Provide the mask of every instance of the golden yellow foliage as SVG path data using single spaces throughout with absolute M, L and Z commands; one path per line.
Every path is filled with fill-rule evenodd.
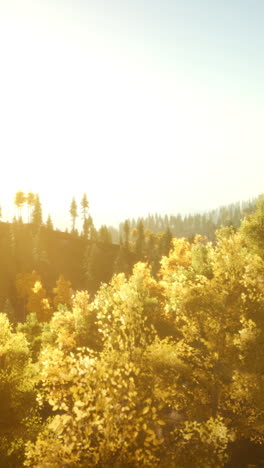
M 48 402 L 55 413 L 35 443 L 28 445 L 26 467 L 86 466 L 141 467 L 165 466 L 223 468 L 227 458 L 227 444 L 242 437 L 264 443 L 263 404 L 264 381 L 263 344 L 264 322 L 263 318 L 264 302 L 264 261 L 246 246 L 240 233 L 235 233 L 232 228 L 224 228 L 218 232 L 215 246 L 198 237 L 192 245 L 185 239 L 175 239 L 169 257 L 163 257 L 158 280 L 152 277 L 149 266 L 138 262 L 129 278 L 122 274 L 116 275 L 108 285 L 102 285 L 92 301 L 85 292 L 76 293 L 71 310 L 56 312 L 49 325 L 55 337 L 54 344 L 44 347 L 40 358 L 42 389 L 41 400 Z M 101 337 L 101 348 L 80 347 L 81 339 L 89 329 L 89 320 L 96 315 L 97 332 Z M 172 329 L 165 339 L 161 339 L 155 326 L 158 317 L 166 316 Z

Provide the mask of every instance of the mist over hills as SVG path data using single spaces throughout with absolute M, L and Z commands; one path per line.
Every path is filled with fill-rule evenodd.
M 184 236 L 189 237 L 196 233 L 206 234 L 211 238 L 215 229 L 229 221 L 233 223 L 235 227 L 238 227 L 241 219 L 244 215 L 250 213 L 254 209 L 258 197 L 256 196 L 249 199 L 230 203 L 217 206 L 213 209 L 202 209 L 178 211 L 177 208 L 174 210 L 168 210 L 166 213 L 155 210 L 144 215 L 137 215 L 134 217 L 129 214 L 129 205 L 127 216 L 119 216 L 120 222 L 116 221 L 114 214 L 108 213 L 106 219 L 97 213 L 95 208 L 89 199 L 89 213 L 92 217 L 94 225 L 98 231 L 102 225 L 107 225 L 111 233 L 113 242 L 118 243 L 125 220 L 128 219 L 133 230 L 141 220 L 146 228 L 156 233 L 165 231 L 169 228 L 174 236 Z M 71 222 L 70 207 L 71 197 L 69 197 L 69 203 L 61 199 L 55 200 L 52 209 L 47 209 L 47 204 L 44 196 L 40 193 L 43 221 L 47 220 L 48 216 L 51 216 L 53 222 L 54 228 L 63 231 L 71 231 Z M 0 199 L 1 215 L 1 220 L 5 222 L 12 222 L 13 218 L 17 216 L 17 211 L 13 199 L 4 198 L 4 201 Z M 81 234 L 82 228 L 82 217 L 78 197 L 75 197 L 77 204 L 76 227 Z M 21 213 L 23 221 L 27 223 L 28 217 L 28 210 L 25 203 Z

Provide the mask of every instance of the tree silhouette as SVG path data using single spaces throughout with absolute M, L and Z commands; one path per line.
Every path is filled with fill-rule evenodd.
M 106 225 L 102 225 L 99 230 L 98 235 L 98 240 L 106 244 L 110 244 L 112 243 L 112 239 L 111 234 L 109 230 Z
M 54 230 L 54 228 L 52 220 L 50 215 L 49 214 L 46 222 L 46 228 L 49 230 Z
M 32 212 L 35 202 L 35 194 L 29 191 L 26 197 L 27 204 L 28 208 L 28 221 L 29 223 L 32 222 Z
M 86 218 L 87 219 L 88 214 L 89 204 L 86 193 L 84 193 L 81 202 L 81 208 L 83 220 L 84 222 Z
M 40 201 L 39 196 L 40 195 L 36 194 L 34 203 L 34 207 L 32 215 L 32 222 L 35 227 L 39 228 L 42 224 L 42 210 Z
M 137 255 L 140 260 L 142 257 L 145 244 L 144 226 L 142 221 L 139 221 L 138 225 L 137 226 L 137 235 L 135 249 Z
M 22 210 L 21 212 L 22 207 L 24 204 L 26 199 L 25 195 L 23 191 L 20 190 L 16 192 L 14 202 L 17 208 L 18 212 L 18 218 L 22 220 Z
M 84 193 L 81 202 L 81 207 L 83 222 L 83 230 L 82 232 L 84 237 L 87 239 L 89 234 L 90 226 L 89 218 L 87 217 L 88 215 L 89 204 L 86 193 Z
M 76 231 L 75 230 L 75 225 L 76 219 L 78 215 L 77 210 L 77 204 L 74 197 L 73 197 L 70 208 L 69 212 L 70 212 L 72 219 L 72 232 Z
M 129 220 L 126 220 L 123 227 L 124 235 L 124 242 L 125 242 L 124 244 L 127 249 L 128 247 L 129 239 L 130 229 L 130 225 Z

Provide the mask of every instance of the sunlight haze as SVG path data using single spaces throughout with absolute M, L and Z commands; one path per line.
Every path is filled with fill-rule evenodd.
M 255 196 L 263 191 L 264 148 L 263 137 L 264 108 L 263 79 L 263 52 L 264 34 L 262 26 L 264 9 L 261 2 L 253 1 L 146 1 L 36 1 L 0 0 L 0 103 L 0 124 L 1 128 L 0 151 L 2 163 L 1 204 L 4 220 L 14 217 L 13 196 L 18 189 L 39 193 L 45 216 L 50 212 L 56 226 L 64 227 L 70 222 L 69 207 L 73 195 L 79 203 L 83 193 L 87 193 L 95 224 L 117 224 L 126 218 L 146 215 L 150 213 L 172 214 L 202 211 Z

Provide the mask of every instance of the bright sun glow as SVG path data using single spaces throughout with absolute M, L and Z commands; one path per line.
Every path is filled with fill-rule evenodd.
M 117 49 L 114 39 L 102 31 L 78 25 L 70 20 L 70 12 L 61 19 L 53 8 L 37 9 L 32 8 L 27 11 L 17 8 L 16 12 L 6 9 L 0 20 L 0 41 L 6 46 L 1 49 L 1 64 L 6 73 L 1 75 L 1 135 L 0 150 L 5 163 L 5 176 L 2 181 L 2 200 L 6 208 L 17 188 L 40 193 L 47 211 L 55 211 L 65 205 L 66 211 L 73 195 L 79 197 L 86 190 L 94 212 L 95 221 L 112 222 L 127 215 L 137 216 L 152 211 L 174 213 L 182 209 L 196 209 L 195 201 L 198 197 L 200 206 L 214 206 L 250 196 L 262 191 L 261 127 L 263 117 L 257 107 L 227 91 L 208 87 L 183 74 L 181 67 L 159 69 L 159 63 L 149 63 L 143 51 L 125 56 L 125 47 Z M 248 157 L 253 158 L 249 169 Z

